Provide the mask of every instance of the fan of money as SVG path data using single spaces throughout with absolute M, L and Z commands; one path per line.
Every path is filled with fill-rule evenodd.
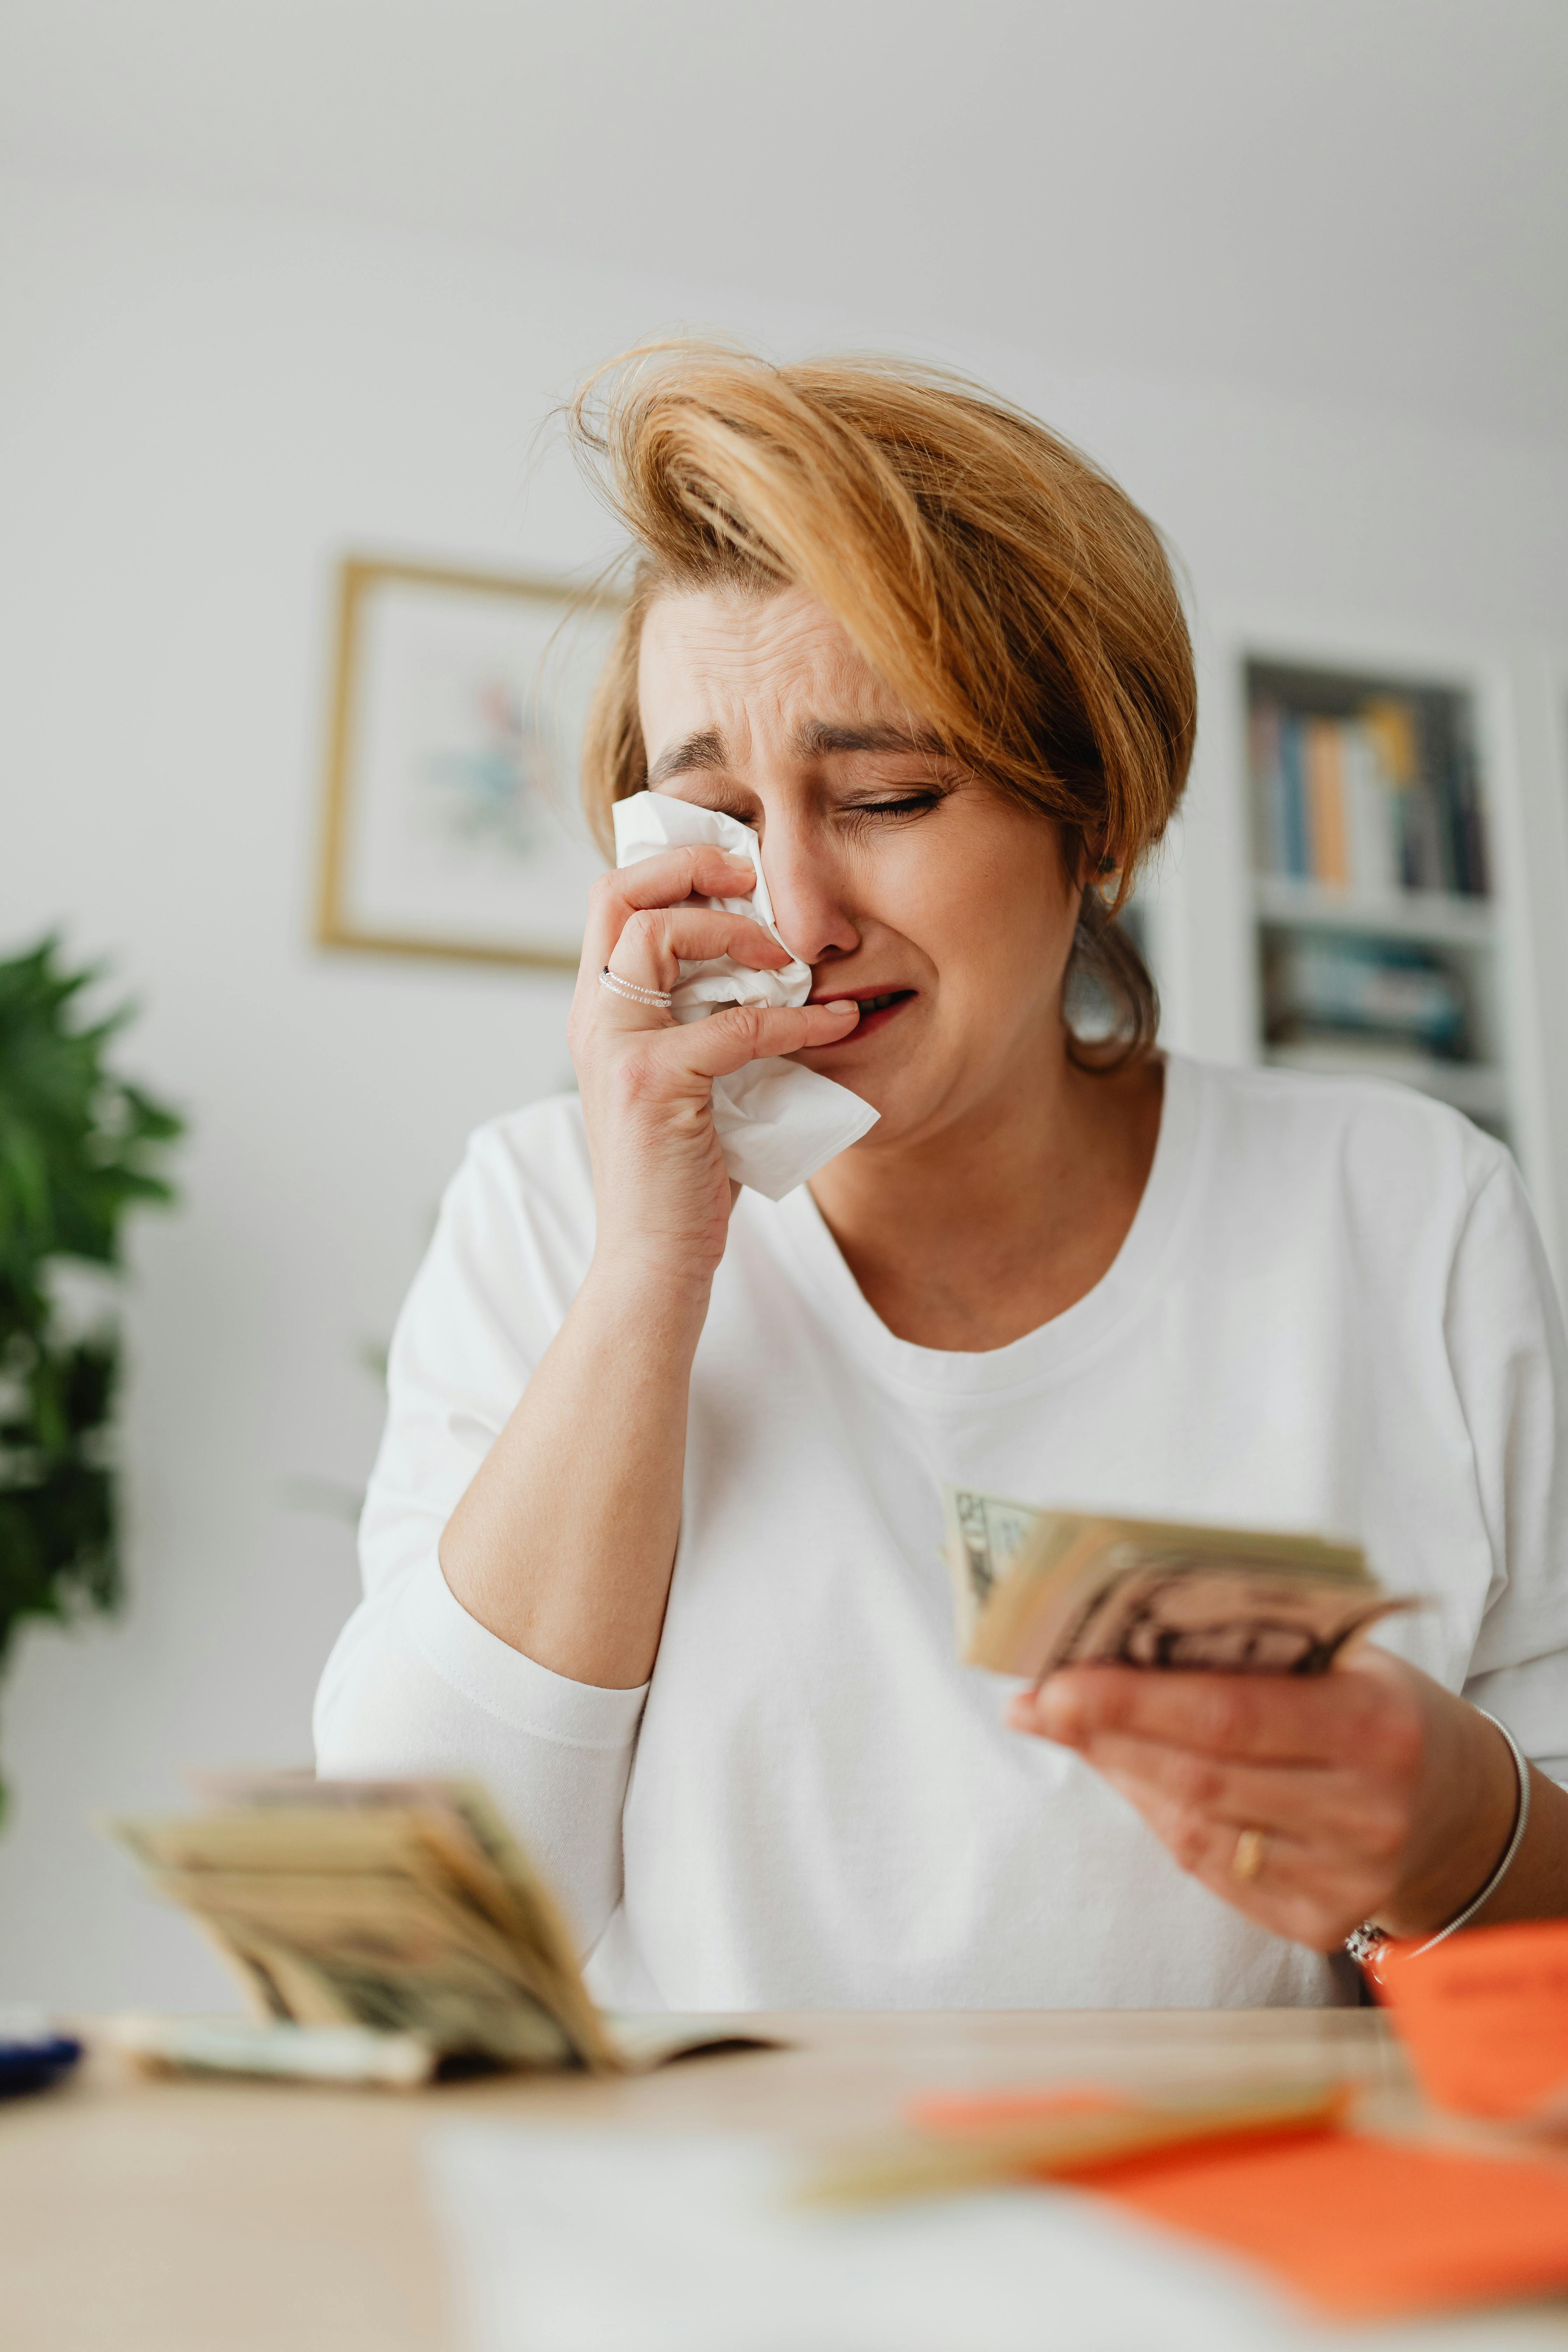
M 1202 1527 L 1039 1507 L 945 1485 L 946 1559 L 953 1583 L 959 1646 L 965 1661 L 1004 1674 L 1037 1679 L 1068 1664 L 1112 1664 L 1152 1669 L 1307 1675 L 1323 1673 L 1379 1619 L 1416 1603 L 1384 1594 L 1359 1546 L 1308 1536 Z
M 758 2043 L 729 2028 L 694 2031 L 691 2020 L 610 2018 L 596 2008 L 582 1979 L 569 1933 L 551 1893 L 480 1785 L 458 1780 L 338 1780 L 289 1772 L 214 1776 L 204 1784 L 208 1809 L 181 1818 L 104 1824 L 141 1862 L 157 1890 L 190 1912 L 237 1978 L 259 2024 L 213 2050 L 209 2020 L 195 2047 L 188 2033 L 140 2029 L 126 2044 L 191 2063 L 303 2074 L 321 2072 L 328 2052 L 298 2049 L 292 2029 L 368 2032 L 399 2064 L 352 2063 L 354 2079 L 412 2080 L 479 2066 L 633 2072 L 700 2049 Z

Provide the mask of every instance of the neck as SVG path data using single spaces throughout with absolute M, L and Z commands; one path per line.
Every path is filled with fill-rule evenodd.
M 1153 1059 L 1110 1076 L 1088 1074 L 1068 1062 L 1064 1046 L 1043 1068 L 917 1137 L 878 1142 L 877 1131 L 813 1179 L 812 1193 L 864 1295 L 895 1336 L 934 1349 L 978 1352 L 1003 1346 L 1064 1311 L 1100 1281 L 1121 1247 L 1143 1193 L 1157 1141 L 1163 1086 L 1163 1066 Z

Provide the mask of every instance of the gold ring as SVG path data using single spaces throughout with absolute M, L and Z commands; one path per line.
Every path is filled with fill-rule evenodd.
M 1244 1827 L 1238 1834 L 1231 1861 L 1231 1874 L 1239 1881 L 1249 1882 L 1257 1878 L 1262 1867 L 1265 1853 L 1266 1832 L 1255 1827 Z

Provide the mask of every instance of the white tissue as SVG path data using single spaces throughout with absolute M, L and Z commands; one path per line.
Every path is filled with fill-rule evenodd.
M 790 1060 L 769 1056 L 713 1082 L 714 1123 L 731 1178 L 775 1200 L 781 1199 L 868 1131 L 879 1114 L 851 1091 Z M 672 846 L 711 845 L 750 859 L 758 878 L 753 895 L 706 900 L 708 905 L 758 920 L 786 949 L 774 923 L 756 833 L 732 817 L 665 794 L 646 792 L 615 803 L 614 814 L 617 867 L 624 868 Z M 700 1020 L 727 1003 L 793 1008 L 805 1002 L 811 988 L 810 968 L 797 960 L 776 971 L 752 971 L 726 957 L 681 963 L 672 1008 L 679 1022 Z

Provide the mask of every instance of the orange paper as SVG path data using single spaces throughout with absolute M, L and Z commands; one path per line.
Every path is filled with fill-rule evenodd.
M 1370 1971 L 1426 2094 L 1435 2103 L 1477 2116 L 1515 2118 L 1551 2107 L 1568 2096 L 1568 1921 L 1545 1921 L 1470 1930 L 1424 1954 L 1409 1944 L 1384 1948 Z
M 1568 2165 L 1472 2157 L 1337 2131 L 1295 2132 L 1263 2141 L 1216 2143 L 1123 2160 L 1084 2176 L 1082 2187 L 1151 2223 L 1182 2231 L 1257 2264 L 1319 2310 L 1337 2318 L 1378 2317 L 1481 2305 L 1568 2288 Z M 1028 2116 L 1114 2103 L 1103 2095 L 1035 2090 L 992 2096 L 930 2098 L 910 2118 L 933 2130 L 959 2135 L 1017 2123 Z
M 1384 2317 L 1515 2299 L 1568 2287 L 1568 2167 L 1477 2158 L 1340 2132 L 1249 2151 L 1232 2149 L 1139 2159 L 1094 2176 L 1093 2189 L 1148 2221 L 1194 2234 L 1265 2267 L 1297 2293 L 1331 2315 Z

